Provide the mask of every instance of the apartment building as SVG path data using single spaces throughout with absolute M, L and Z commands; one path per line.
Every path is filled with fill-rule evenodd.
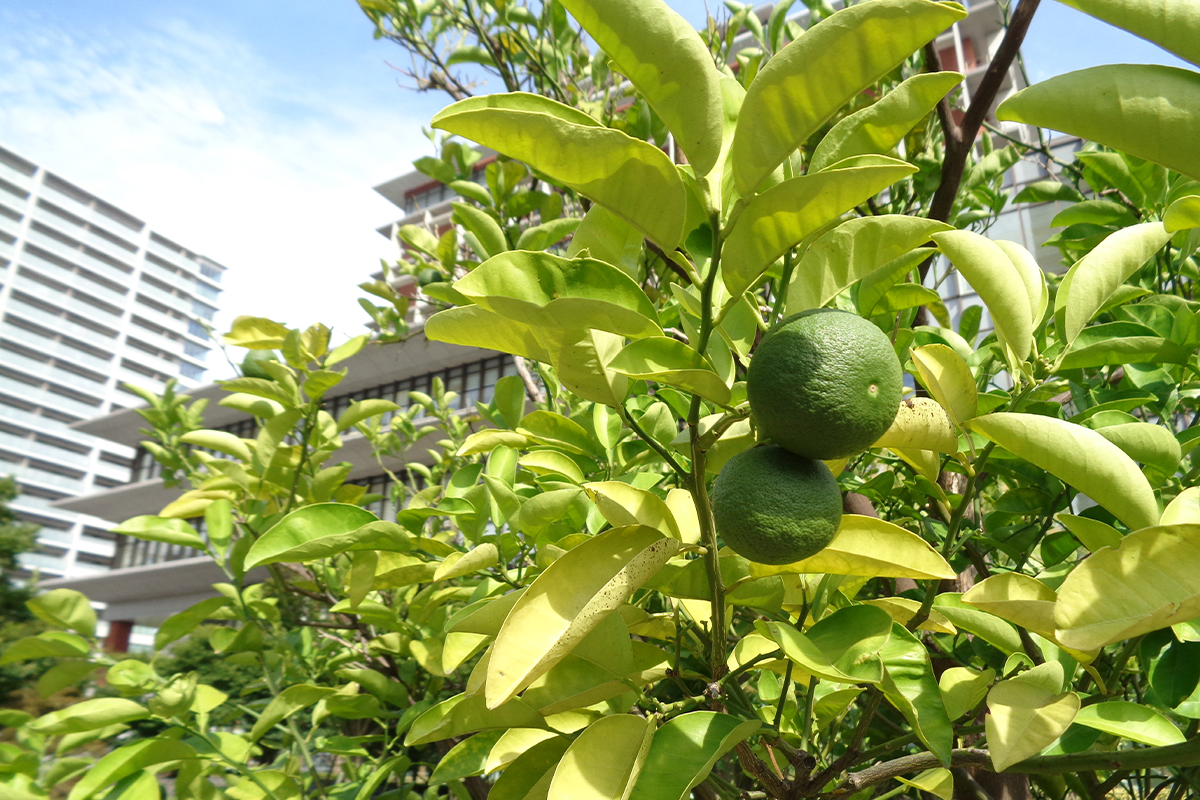
M 73 429 L 73 424 L 142 402 L 124 387 L 127 382 L 158 391 L 172 378 L 187 387 L 200 385 L 205 373 L 205 358 L 212 346 L 204 323 L 215 315 L 224 267 L 155 233 L 145 222 L 13 152 L 0 148 L 0 474 L 14 474 L 21 493 L 11 506 L 23 519 L 40 526 L 38 551 L 20 556 L 26 577 L 35 569 L 45 578 L 88 575 L 108 571 L 117 544 L 108 520 L 55 507 L 55 502 L 123 485 L 128 480 L 134 449 Z

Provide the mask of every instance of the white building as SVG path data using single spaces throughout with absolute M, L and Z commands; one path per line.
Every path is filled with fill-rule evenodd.
M 26 520 L 40 526 L 39 551 L 21 556 L 22 566 L 47 578 L 107 572 L 116 546 L 109 521 L 52 507 L 53 502 L 118 486 L 129 480 L 133 449 L 71 429 L 71 424 L 142 403 L 123 386 L 129 382 L 157 392 L 173 377 L 185 387 L 200 385 L 205 372 L 205 357 L 212 346 L 203 323 L 215 315 L 223 267 L 154 233 L 146 223 L 10 151 L 0 148 L 0 475 L 15 474 L 21 493 L 11 507 Z

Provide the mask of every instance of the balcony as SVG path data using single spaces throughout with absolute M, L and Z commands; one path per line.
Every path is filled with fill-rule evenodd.
M 82 420 L 92 418 L 101 414 L 101 404 L 98 397 L 96 404 L 87 403 L 41 388 L 30 386 L 10 384 L 5 387 L 6 392 L 18 394 L 22 400 L 46 408 L 52 409 L 61 413 L 75 416 Z M 3 413 L 7 415 L 10 411 L 6 407 Z M 10 354 L 6 353 L 6 360 Z
M 72 271 L 26 250 L 19 261 L 24 264 L 55 280 L 77 287 L 81 277 L 85 282 L 84 291 L 119 306 L 124 306 L 129 289 L 115 289 L 91 279 L 87 275 L 78 276 Z M 124 287 L 130 283 L 129 276 L 112 266 L 86 255 L 83 251 L 72 249 L 48 236 L 31 230 L 29 234 L 29 242 L 74 264 L 84 266 L 88 270 L 111 280 L 118 285 Z
M 65 344 L 48 339 L 26 329 L 6 322 L 0 324 L 0 338 L 11 340 L 51 356 L 60 361 L 68 362 L 104 375 L 111 370 L 111 357 L 102 357 L 91 354 Z
M 84 489 L 83 478 L 74 478 L 56 473 L 32 467 L 25 467 L 17 471 L 17 480 L 21 483 L 33 483 L 67 491 L 74 494 L 80 494 Z
M 39 196 L 92 225 L 121 238 L 127 240 L 138 237 L 139 233 L 119 223 L 88 205 L 83 204 L 71 197 L 47 185 L 43 184 L 39 191 Z
M 132 269 L 131 261 L 136 260 L 136 249 L 132 251 L 115 243 L 91 230 L 79 226 L 46 209 L 41 209 L 36 216 L 37 222 L 53 229 L 65 236 L 103 253 L 126 265 L 127 270 L 119 270 L 119 274 L 128 278 L 128 274 Z M 69 252 L 83 252 L 79 247 L 70 247 Z M 115 269 L 110 265 L 104 264 L 109 269 Z
M 7 313 L 51 329 L 72 337 L 100 345 L 111 346 L 115 341 L 107 337 L 91 328 L 72 322 L 64 317 L 29 304 L 25 303 L 15 297 L 10 300 Z M 65 296 L 60 296 L 53 299 L 60 303 L 69 298 Z
M 198 273 L 199 269 L 197 263 L 178 251 L 167 247 L 157 242 L 152 237 L 147 245 L 147 251 L 179 267 L 189 274 L 193 274 Z
M 90 461 L 89 455 L 85 453 L 78 453 L 36 441 L 20 435 L 0 431 L 0 448 L 27 457 L 60 464 L 84 471 L 88 469 Z
M 9 350 L 4 350 L 2 358 L 5 366 L 13 370 L 22 372 L 37 379 L 42 379 L 78 390 L 85 394 L 94 394 L 98 402 L 96 406 L 88 406 L 90 412 L 85 412 L 83 416 L 94 416 L 98 413 L 99 402 L 105 391 L 103 382 L 92 381 L 69 371 L 62 370 L 49 363 L 29 358 Z M 23 397 L 26 391 L 22 387 L 21 392 Z M 53 402 L 50 407 L 58 407 Z
M 122 353 L 122 358 L 129 361 L 167 375 L 178 375 L 180 371 L 179 363 L 155 354 L 151 354 L 140 348 L 130 346 L 125 348 Z
M 21 222 L 10 218 L 5 215 L 0 215 L 0 231 L 15 239 L 19 234 L 21 226 Z
M 180 312 L 190 319 L 192 315 L 192 305 L 190 299 L 172 294 L 146 281 L 142 281 L 138 283 L 137 291 L 148 298 Z
M 10 166 L 6 163 L 0 161 L 0 178 L 27 191 L 32 190 L 33 181 L 33 177 L 26 174 Z

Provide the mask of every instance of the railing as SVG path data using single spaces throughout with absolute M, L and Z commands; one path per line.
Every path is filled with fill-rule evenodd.
M 168 307 L 176 310 L 189 317 L 192 316 L 192 304 L 190 298 L 177 296 L 146 281 L 140 281 L 137 287 L 137 292 Z
M 116 289 L 79 275 L 69 268 L 51 261 L 38 255 L 26 248 L 18 262 L 53 280 L 76 288 L 78 292 L 90 295 L 118 307 L 123 307 L 127 303 L 128 289 Z M 40 248 L 53 252 L 66 260 L 83 261 L 75 257 L 83 255 L 80 251 L 65 249 L 63 245 L 50 238 L 31 230 L 29 241 Z M 116 269 L 106 266 L 108 272 L 115 277 L 121 275 Z M 54 251 L 57 246 L 59 252 Z
M 104 389 L 104 383 L 90 380 L 69 371 L 63 370 L 45 362 L 30 358 L 8 350 L 4 350 L 2 358 L 4 366 L 37 378 L 42 378 L 61 385 L 79 390 L 81 394 L 94 393 L 99 401 Z M 95 416 L 96 408 L 92 407 L 90 415 Z
M 26 174 L 8 165 L 8 164 L 0 160 L 0 178 L 25 190 L 31 190 L 33 183 L 33 177 Z
M 0 324 L 0 338 L 11 340 L 51 356 L 57 360 L 68 362 L 105 375 L 111 368 L 111 357 L 100 357 L 70 346 L 64 343 L 51 340 L 18 326 L 6 322 Z
M 51 329 L 69 336 L 100 345 L 113 346 L 114 340 L 90 328 L 73 322 L 62 316 L 23 302 L 15 297 L 10 300 L 7 313 Z M 56 302 L 60 302 L 67 297 L 61 295 L 54 298 Z
M 93 405 L 38 387 L 22 385 L 6 387 L 6 391 L 18 394 L 22 400 L 47 408 L 51 408 L 64 414 L 74 415 L 80 419 L 92 419 L 100 414 L 100 401 Z M 7 350 L 3 355 L 6 361 L 11 354 Z
M 33 440 L 24 436 L 0 430 L 0 448 L 39 460 L 58 463 L 77 469 L 86 471 L 91 463 L 88 453 L 80 453 Z

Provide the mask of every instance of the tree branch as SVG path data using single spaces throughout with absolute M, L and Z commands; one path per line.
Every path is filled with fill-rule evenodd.
M 966 162 L 983 122 L 995 99 L 1005 76 L 1017 55 L 1040 0 L 1022 0 L 1014 13 L 1003 40 L 988 68 L 965 114 L 960 129 L 949 116 L 949 108 L 939 104 L 938 111 L 944 132 L 948 133 L 945 144 L 946 154 L 942 169 L 941 180 L 930 205 L 929 218 L 944 222 L 948 221 L 961 183 Z M 920 274 L 923 281 L 929 269 L 929 261 L 921 265 Z M 927 59 L 933 46 L 926 46 Z

